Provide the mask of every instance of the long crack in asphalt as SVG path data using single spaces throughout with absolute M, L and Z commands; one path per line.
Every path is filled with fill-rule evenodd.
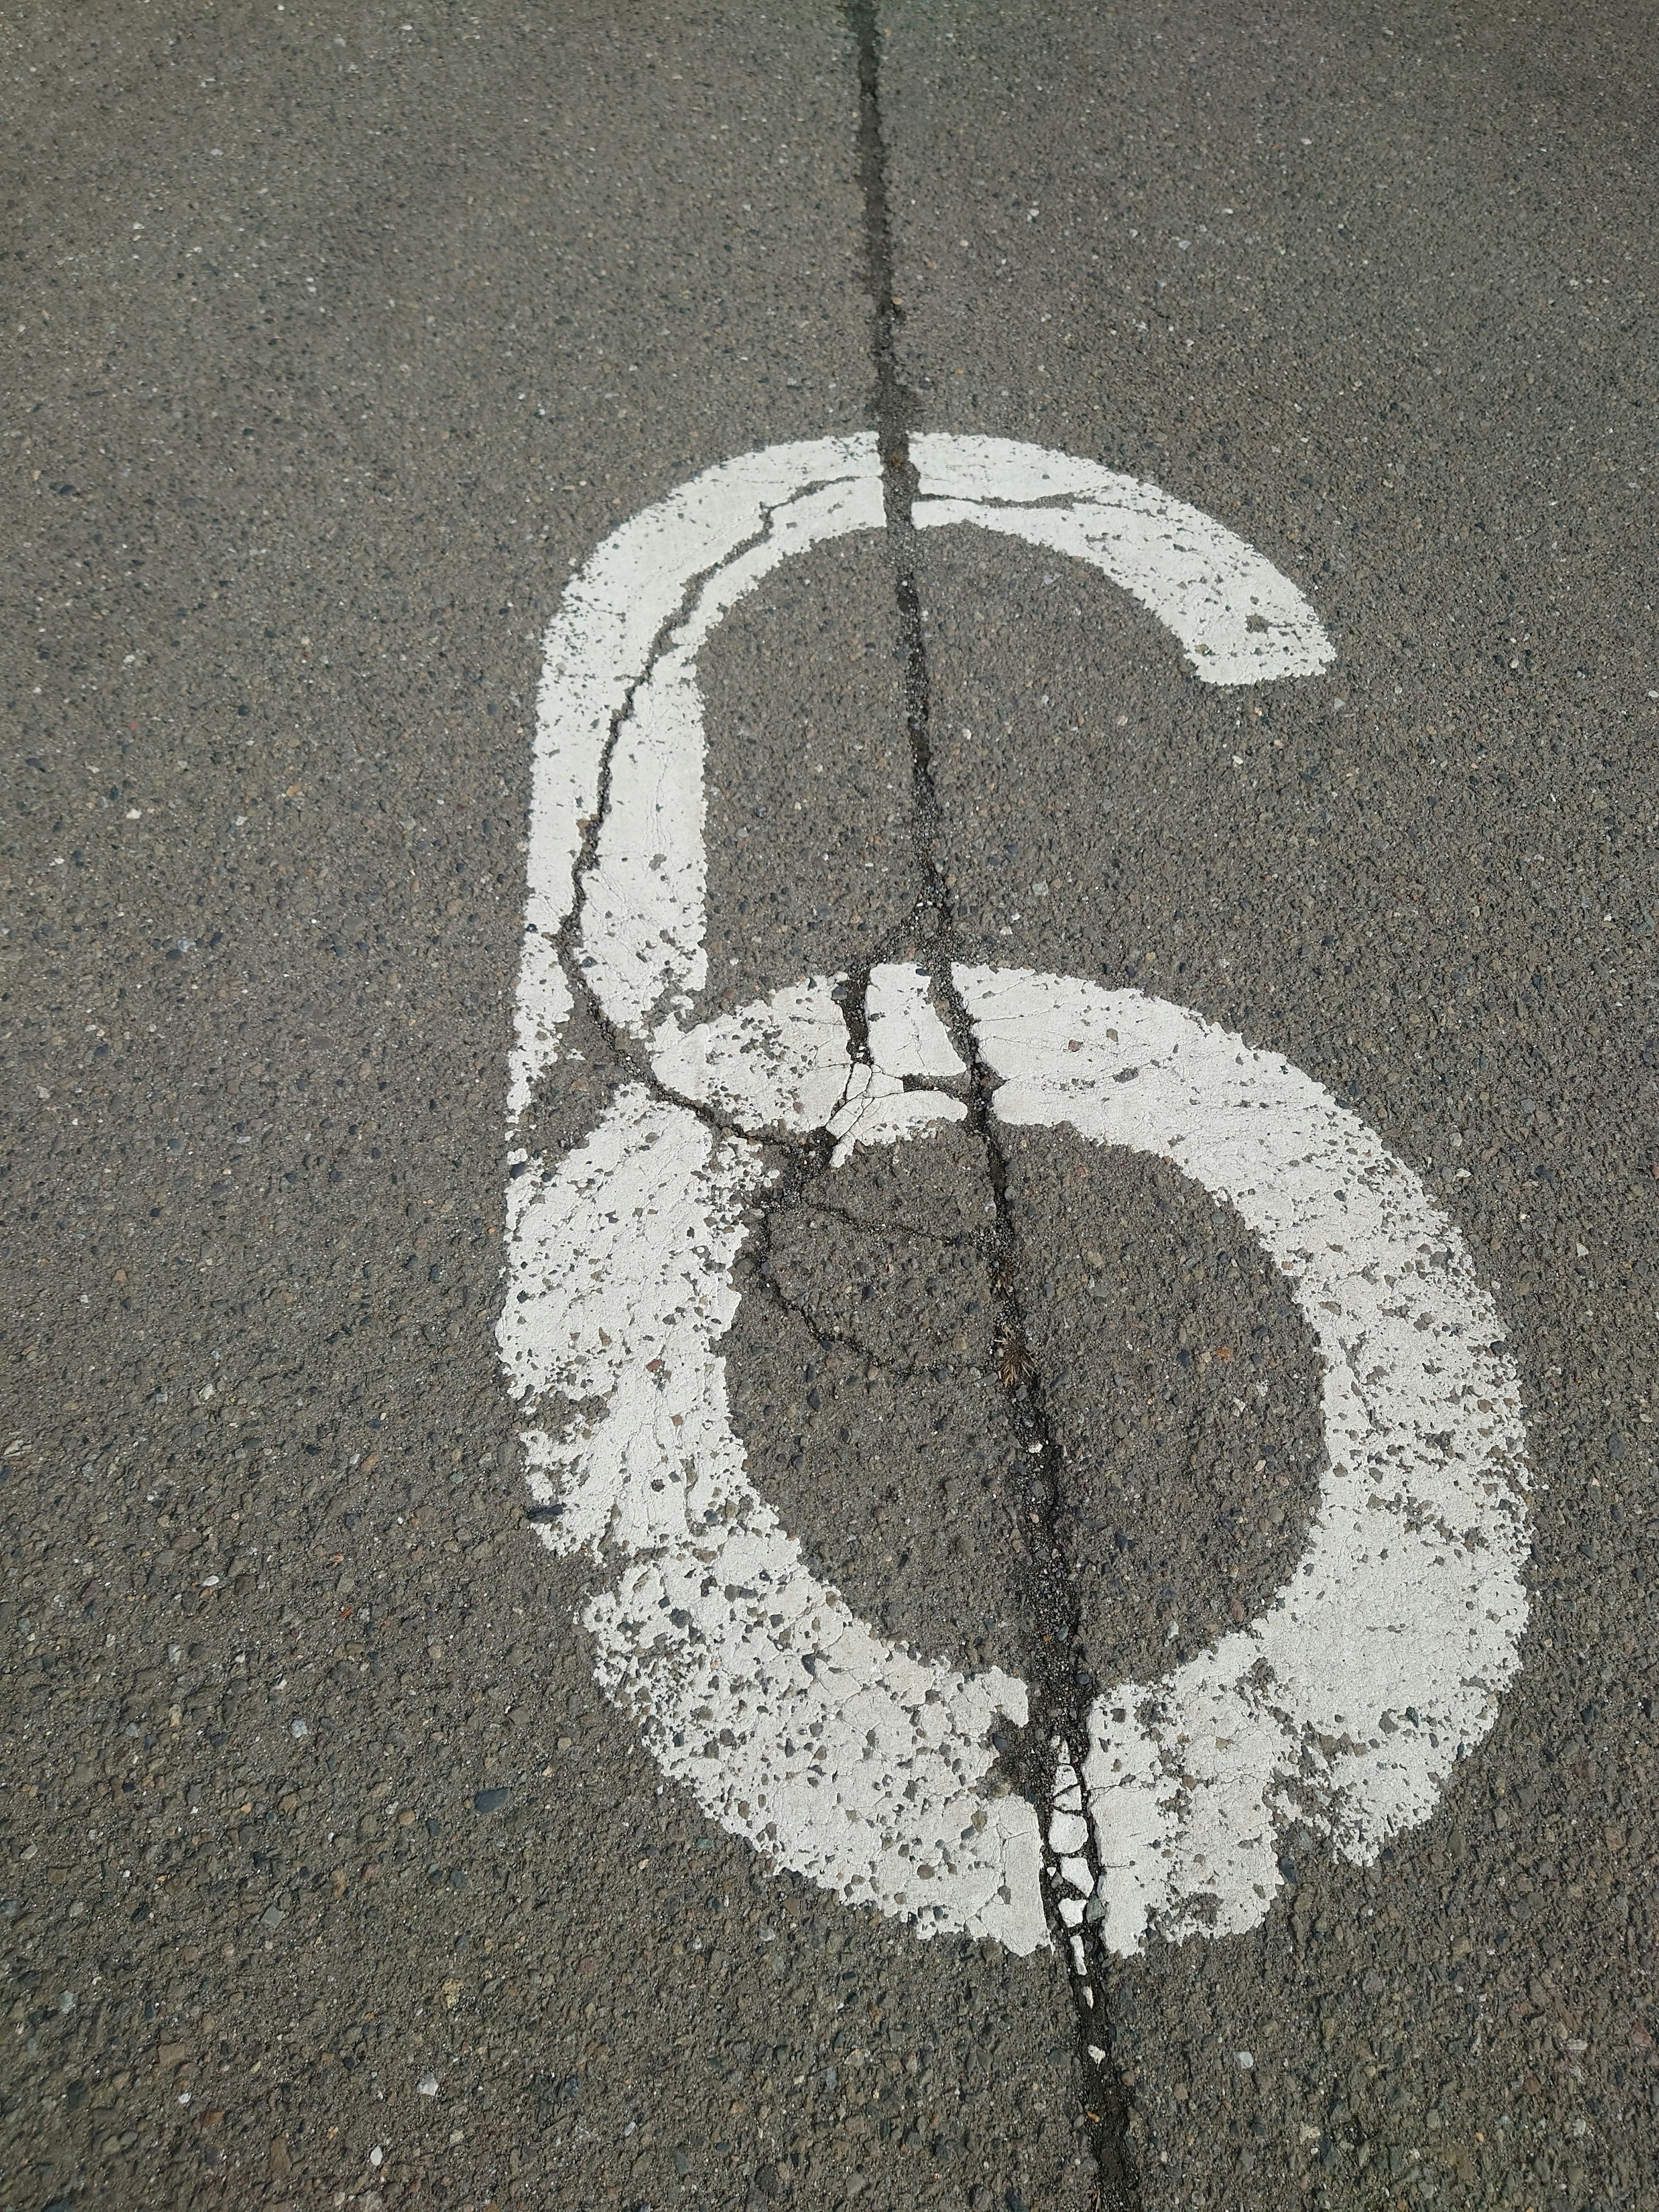
M 1007 1161 L 991 1112 L 997 1079 L 987 1063 L 955 978 L 955 915 L 938 856 L 941 813 L 932 772 L 929 678 L 915 560 L 915 472 L 908 453 L 914 400 L 899 375 L 894 344 L 901 311 L 895 299 L 880 100 L 880 48 L 872 0 L 847 0 L 846 18 L 856 47 L 859 88 L 858 165 L 864 201 L 866 276 L 872 303 L 874 424 L 882 469 L 885 533 L 894 578 L 912 795 L 911 842 L 918 891 L 897 939 L 858 964 L 839 992 L 852 1063 L 869 1061 L 867 997 L 872 969 L 884 959 L 907 957 L 925 965 L 941 1016 L 969 1074 L 963 1091 L 969 1127 L 983 1153 L 994 1212 L 983 1243 L 995 1316 L 999 1376 L 1026 1467 L 1022 1540 L 1034 1640 L 1029 1668 L 1031 1719 L 1008 1760 L 1015 1782 L 1046 1818 L 1042 1886 L 1050 1933 L 1071 1970 L 1081 2079 L 1100 2212 L 1139 2212 L 1140 2191 L 1129 2150 L 1130 2101 L 1112 2051 L 1108 1954 L 1095 1917 L 1072 1927 L 1060 1910 L 1067 1885 L 1049 1839 L 1053 1811 L 1084 1772 L 1094 1680 L 1081 1659 L 1080 1616 L 1071 1570 L 1075 1528 L 1065 1488 L 1065 1455 L 1048 1414 L 1041 1376 L 1030 1355 L 1018 1285 L 1018 1234 L 1008 1190 Z M 657 637 L 642 672 L 613 715 L 600 763 L 595 797 L 573 869 L 573 900 L 556 941 L 566 979 L 625 1075 L 722 1133 L 758 1136 L 781 1164 L 756 1220 L 749 1253 L 767 1290 L 784 1302 L 769 1267 L 770 1208 L 799 1203 L 830 1168 L 832 1141 L 823 1129 L 794 1138 L 737 1129 L 718 1109 L 667 1086 L 603 1006 L 581 964 L 586 893 L 609 811 L 614 752 L 641 687 L 690 612 L 707 577 L 697 576 Z M 1102 1875 L 1091 1825 L 1084 1843 L 1065 1856 L 1085 1860 L 1091 1890 Z M 757 538 L 773 527 L 769 509 Z
M 1018 1285 L 1018 1233 L 1008 1192 L 1007 1164 L 990 1107 L 995 1083 L 955 980 L 954 908 L 938 857 L 939 806 L 932 772 L 929 678 L 915 559 L 915 472 L 908 453 L 914 403 L 899 374 L 895 345 L 901 311 L 895 297 L 880 94 L 880 40 L 873 0 L 848 0 L 846 16 L 857 48 L 860 105 L 858 147 L 875 380 L 873 413 L 882 465 L 887 542 L 893 562 L 912 787 L 911 833 L 919 889 L 908 924 L 956 1049 L 969 1067 L 968 1121 L 983 1152 L 995 1210 L 987 1254 L 997 1321 L 998 1367 L 1016 1437 L 1026 1451 L 1027 1588 L 1036 1632 L 1031 1659 L 1031 1720 L 1015 1761 L 1020 1787 L 1047 1816 L 1083 1775 L 1094 1683 L 1080 1656 L 1079 1613 L 1071 1569 L 1074 1527 L 1066 1493 L 1064 1453 L 1048 1414 L 1042 1380 L 1030 1353 Z M 1072 1972 L 1079 2058 L 1101 2212 L 1139 2212 L 1139 2190 L 1129 2149 L 1129 2100 L 1112 2052 L 1107 1954 L 1098 1921 L 1086 1916 L 1074 1931 L 1061 1917 L 1061 1875 L 1053 1850 L 1044 1850 L 1042 1892 L 1050 1929 Z M 867 967 L 849 994 L 849 1039 L 860 1042 Z M 1075 1856 L 1086 1858 L 1091 1891 L 1102 1874 L 1091 1826 Z

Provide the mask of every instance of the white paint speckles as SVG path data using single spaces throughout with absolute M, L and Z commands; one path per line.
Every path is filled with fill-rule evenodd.
M 723 1413 L 723 1364 L 712 1348 L 732 1322 L 738 1302 L 729 1273 L 744 1237 L 742 1206 L 763 1184 L 758 1151 L 740 1139 L 720 1140 L 690 1111 L 657 1101 L 641 1085 L 624 1089 L 592 1134 L 544 1181 L 529 1171 L 509 1184 L 509 1289 L 498 1332 L 501 1351 L 526 1410 L 548 1423 L 526 1437 L 536 1498 L 562 1510 L 544 1532 L 562 1552 L 613 1543 L 631 1554 L 670 1543 L 684 1544 L 748 1494 L 742 1449 Z
M 908 1917 L 924 1937 L 943 1932 L 992 1936 L 1023 1956 L 1048 1941 L 1036 1879 L 1036 1812 L 1022 1797 L 988 1796 L 984 1786 L 994 1759 L 988 1733 L 999 1714 L 1021 1723 L 1027 1714 L 1024 1686 L 994 1671 L 970 1678 L 903 1652 L 878 1636 L 802 1566 L 799 1546 L 757 1504 L 751 1522 L 720 1533 L 696 1553 L 666 1553 L 630 1571 L 584 1615 L 599 1645 L 599 1680 L 635 1713 L 643 1740 L 665 1772 L 688 1785 L 705 1812 L 773 1862 L 857 1902 Z
M 1036 1814 L 1024 1799 L 988 1792 L 993 1721 L 1026 1719 L 1024 1687 L 996 1670 L 969 1677 L 881 1639 L 805 1567 L 799 1544 L 750 1484 L 730 1417 L 720 1341 L 737 1310 L 732 1266 L 743 1240 L 743 1209 L 763 1193 L 766 1174 L 757 1146 L 717 1135 L 693 1112 L 634 1087 L 623 1091 L 591 1138 L 543 1182 L 521 1175 L 511 1186 L 511 1267 L 501 1348 L 520 1392 L 543 1423 L 526 1435 L 533 1495 L 562 1510 L 541 1528 L 553 1548 L 623 1559 L 621 1577 L 585 1610 L 602 1686 L 635 1715 L 642 1739 L 665 1771 L 687 1785 L 708 1814 L 773 1861 L 847 1897 L 912 1919 L 919 1931 L 989 1934 L 1022 1954 L 1046 1941 L 1037 1880 Z
M 1085 1780 L 1103 1866 L 1106 1940 L 1120 1953 L 1138 1949 L 1148 1934 L 1234 1933 L 1258 1923 L 1278 1882 L 1276 1834 L 1297 1818 L 1327 1834 L 1340 1855 L 1362 1863 L 1432 1809 L 1456 1762 L 1492 1726 L 1498 1693 L 1516 1670 L 1525 1618 L 1524 1436 L 1516 1374 L 1459 1231 L 1418 1180 L 1358 1118 L 1304 1073 L 1185 1010 L 1140 994 L 1022 971 L 957 969 L 986 1061 L 1006 1079 L 994 1097 L 998 1119 L 1012 1126 L 1070 1124 L 1086 1138 L 1163 1157 L 1235 1208 L 1284 1273 L 1321 1349 L 1327 1462 L 1310 1541 L 1267 1615 L 1157 1682 L 1121 1685 L 1096 1705 Z
M 594 1559 L 610 1579 L 584 1610 L 600 1678 L 663 1769 L 772 1863 L 934 1933 L 991 1934 L 1020 1954 L 1047 1943 L 1040 1887 L 1045 1837 L 1066 1929 L 1103 1909 L 1113 1948 L 1132 1951 L 1154 1933 L 1253 1925 L 1277 1886 L 1273 1832 L 1291 1817 L 1323 1824 L 1339 1850 L 1360 1859 L 1432 1804 L 1453 1757 L 1489 1727 L 1523 1620 L 1515 1383 L 1455 1231 L 1369 1131 L 1308 1078 L 1171 1006 L 1052 976 L 958 969 L 1006 1123 L 1071 1123 L 1094 1139 L 1162 1153 L 1236 1206 L 1285 1271 L 1321 1338 L 1330 1468 L 1309 1549 L 1270 1613 L 1158 1683 L 1125 1686 L 1096 1707 L 1084 1775 L 1065 1760 L 1048 1820 L 993 1782 L 992 1723 L 1026 1718 L 1024 1686 L 995 1670 L 974 1677 L 884 1640 L 818 1580 L 751 1483 L 731 1420 L 721 1345 L 738 1303 L 733 1268 L 768 1183 L 763 1140 L 827 1131 L 836 1150 L 922 1137 L 965 1115 L 949 1087 L 965 1072 L 919 969 L 878 967 L 867 991 L 869 1058 L 854 1055 L 835 977 L 811 977 L 718 1020 L 683 1026 L 704 977 L 703 729 L 696 656 L 730 607 L 791 552 L 883 521 L 875 441 L 867 436 L 776 448 L 714 468 L 613 532 L 573 583 L 550 631 L 538 732 L 526 937 L 509 1106 L 514 1128 L 572 1004 L 556 942 L 576 910 L 580 852 L 611 737 L 610 802 L 584 884 L 576 957 L 605 1015 L 646 1050 L 655 1086 L 625 1086 L 586 1142 L 544 1174 L 517 1149 L 507 1190 L 509 1290 L 499 1331 L 548 1544 Z M 1332 650 L 1306 600 L 1241 539 L 1152 487 L 1030 446 L 931 436 L 915 441 L 922 527 L 969 520 L 1088 560 L 1140 599 L 1182 641 L 1206 682 L 1249 682 L 1316 670 Z M 1103 1873 L 1090 1902 L 1089 1823 Z

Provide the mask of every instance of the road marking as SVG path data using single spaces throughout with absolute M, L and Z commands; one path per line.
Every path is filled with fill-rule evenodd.
M 880 463 L 873 433 L 775 447 L 718 465 L 617 527 L 572 580 L 547 632 L 538 706 L 527 874 L 526 939 L 519 987 L 508 1115 L 516 1120 L 571 1008 L 556 941 L 571 911 L 581 827 L 598 805 L 601 760 L 614 723 L 623 716 L 605 861 L 592 889 L 593 984 L 611 1017 L 634 1030 L 665 997 L 684 1007 L 704 982 L 702 702 L 696 680 L 696 657 L 716 623 L 785 559 L 833 536 L 884 526 Z M 1151 486 L 1087 462 L 1012 441 L 928 434 L 912 443 L 921 486 L 914 516 L 921 528 L 969 521 L 1068 552 L 1099 568 L 1170 627 L 1205 683 L 1242 684 L 1310 673 L 1329 663 L 1334 651 L 1307 602 L 1262 556 L 1212 519 Z
M 1428 1816 L 1461 1756 L 1490 1729 L 1525 1625 L 1524 1429 L 1499 1317 L 1450 1218 L 1363 1121 L 1300 1069 L 1183 1009 L 1140 994 L 1017 971 L 956 970 L 987 1063 L 1003 1078 L 994 1110 L 1008 1127 L 1070 1125 L 1085 1138 L 1165 1158 L 1235 1211 L 1281 1270 L 1322 1353 L 1326 1462 L 1309 1544 L 1266 1614 L 1156 1683 L 1121 1685 L 1096 1703 L 1084 1779 L 1104 1872 L 1105 1939 L 1120 1954 L 1139 1948 L 1154 1919 L 1164 1935 L 1237 1933 L 1259 1923 L 1279 1882 L 1277 1829 L 1299 1819 L 1325 1834 L 1345 1857 L 1368 1863 L 1390 1837 Z
M 749 1481 L 718 1348 L 738 1307 L 732 1268 L 769 1178 L 759 1137 L 828 1131 L 841 1160 L 854 1146 L 922 1138 L 964 1110 L 927 1083 L 961 1070 L 921 970 L 890 963 L 871 979 L 868 1063 L 853 1056 L 834 977 L 813 976 L 716 1021 L 682 1026 L 704 979 L 703 726 L 696 656 L 717 623 L 783 558 L 884 519 L 873 438 L 781 447 L 718 466 L 618 528 L 573 581 L 550 629 L 538 720 L 526 942 L 509 1106 L 514 1129 L 573 1004 L 560 933 L 604 1014 L 635 1045 L 651 1079 L 628 1084 L 586 1143 L 544 1172 L 516 1147 L 507 1193 L 510 1290 L 499 1329 L 546 1542 L 611 1563 L 615 1580 L 583 1610 L 599 1677 L 664 1770 L 771 1862 L 933 1933 L 991 1934 L 1021 1954 L 1046 1945 L 1037 1809 L 996 1784 L 992 1725 L 1027 1717 L 1025 1687 L 998 1669 L 969 1676 L 884 1640 L 808 1571 L 799 1545 Z M 1091 1820 L 1103 1863 L 1106 1941 L 1128 1953 L 1154 1933 L 1237 1932 L 1263 1918 L 1278 1881 L 1276 1832 L 1302 1819 L 1360 1862 L 1431 1808 L 1456 1757 L 1489 1728 L 1524 1624 L 1522 1431 L 1515 1376 L 1456 1230 L 1409 1170 L 1311 1078 L 1179 1006 L 1061 977 L 961 966 L 954 971 L 1009 1125 L 1056 1126 L 1168 1158 L 1237 1209 L 1284 1271 L 1322 1346 L 1328 1465 L 1308 1548 L 1268 1613 L 1158 1683 L 1121 1686 L 1092 1712 L 1085 1774 L 1066 1774 L 1046 1827 L 1071 1869 L 1076 1820 Z M 1333 649 L 1302 595 L 1243 540 L 1178 501 L 1091 464 L 1003 440 L 918 438 L 919 527 L 973 521 L 1090 561 L 1153 611 L 1210 683 L 1255 682 L 1317 670 Z M 609 799 L 576 911 L 583 830 L 597 809 L 609 744 Z

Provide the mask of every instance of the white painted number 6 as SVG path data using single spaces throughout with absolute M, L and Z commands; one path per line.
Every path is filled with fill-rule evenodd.
M 604 1014 L 637 1044 L 655 1081 L 624 1086 L 589 1139 L 545 1172 L 515 1149 L 507 1195 L 510 1268 L 500 1350 L 526 1417 L 531 1484 L 548 1543 L 620 1565 L 584 1613 L 605 1690 L 633 1713 L 652 1755 L 719 1822 L 781 1866 L 933 1933 L 991 1934 L 1020 1954 L 1045 1945 L 1038 1812 L 1025 1798 L 988 1790 L 995 1717 L 1025 1720 L 1025 1687 L 999 1670 L 969 1676 L 887 1643 L 818 1580 L 747 1475 L 718 1347 L 738 1304 L 731 1272 L 765 1176 L 757 1136 L 826 1129 L 846 1148 L 921 1135 L 964 1111 L 947 1092 L 904 1085 L 960 1067 L 917 970 L 878 968 L 870 994 L 872 1066 L 852 1060 L 832 977 L 811 977 L 735 1014 L 684 1027 L 704 976 L 704 743 L 696 655 L 726 611 L 787 557 L 836 535 L 884 526 L 880 463 L 872 435 L 782 446 L 716 466 L 617 529 L 570 584 L 549 632 L 541 696 L 510 1115 L 514 1129 L 572 1007 L 558 940 L 581 899 L 574 954 Z M 954 979 L 998 1078 L 993 1110 L 1005 1125 L 1056 1126 L 1168 1159 L 1237 1212 L 1282 1270 L 1321 1347 L 1327 1464 L 1307 1548 L 1267 1612 L 1158 1681 L 1118 1685 L 1094 1707 L 1083 1794 L 1100 1855 L 1105 1941 L 1122 1954 L 1158 1935 L 1238 1933 L 1262 1920 L 1279 1881 L 1277 1832 L 1303 1820 L 1360 1863 L 1431 1811 L 1456 1760 L 1489 1729 L 1524 1626 L 1524 1433 L 1499 1322 L 1455 1225 L 1370 1128 L 1307 1074 L 1174 1004 L 1061 976 L 961 966 Z M 1246 543 L 1195 509 L 1091 463 L 1006 441 L 928 434 L 914 441 L 918 527 L 973 521 L 1090 562 L 1150 609 L 1188 649 L 1200 680 L 1232 685 L 1312 672 L 1333 651 L 1303 595 Z M 609 801 L 591 868 L 577 865 L 609 750 Z

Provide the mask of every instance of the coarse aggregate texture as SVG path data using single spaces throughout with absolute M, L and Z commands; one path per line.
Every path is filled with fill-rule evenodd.
M 1006 10 L 963 16 L 915 7 L 895 14 L 884 72 L 905 310 L 901 362 L 930 427 L 1018 434 L 1146 475 L 1243 530 L 1310 590 L 1339 653 L 1319 678 L 1255 693 L 1203 690 L 1155 628 L 1084 570 L 966 531 L 922 545 L 936 763 L 963 933 L 985 957 L 1158 992 L 1285 1053 L 1355 1106 L 1449 1207 L 1493 1288 L 1522 1374 L 1534 1474 L 1533 1618 L 1521 1678 L 1434 1819 L 1363 1869 L 1334 1867 L 1311 1832 L 1286 1838 L 1287 1893 L 1256 1936 L 1150 1951 L 1121 1972 L 1114 2003 L 1146 2205 L 1649 2205 L 1659 2157 L 1654 2017 L 1651 1338 L 1654 1319 L 1653 869 L 1650 362 L 1640 333 L 1655 286 L 1638 102 L 1652 41 L 1627 14 L 1452 24 L 1425 11 Z M 1157 1272 L 1136 1279 L 1166 1369 L 1179 1362 L 1186 1291 Z
M 1088 1666 L 1099 1683 L 1155 1680 L 1265 1610 L 1295 1569 L 1316 1505 L 1324 1453 L 1316 1392 L 1317 1358 L 1279 1274 L 1228 1211 L 1168 1167 L 1087 1145 L 1064 1129 L 1015 1135 L 1010 1146 L 1010 1192 L 1021 1231 L 1020 1276 L 1030 1351 L 1065 1449 L 1065 1484 Z
M 791 561 L 732 611 L 700 657 L 709 739 L 707 774 L 709 931 L 708 982 L 695 1018 L 714 1017 L 814 974 L 836 974 L 908 942 L 905 927 L 919 890 L 911 839 L 913 805 L 896 635 L 892 563 L 881 536 L 853 536 Z
M 739 1279 L 746 1297 L 730 1346 L 735 1419 L 767 1494 L 814 1558 L 817 1571 L 887 1636 L 972 1670 L 1023 1665 L 1030 1620 L 1019 1571 L 1023 1455 L 1011 1431 L 997 1353 L 984 1227 L 983 1176 L 972 1138 L 957 1126 L 890 1151 L 859 1152 L 775 1217 L 763 1260 Z
M 1086 2074 L 1060 1960 L 912 1936 L 769 1873 L 667 1784 L 592 1684 L 580 1608 L 592 1565 L 551 1558 L 526 1522 L 514 1413 L 499 1381 L 504 1097 L 539 636 L 565 576 L 614 523 L 728 455 L 865 425 L 872 377 L 848 29 L 835 9 L 40 9 L 8 31 L 3 2207 L 765 2205 L 1088 2212 Z M 900 372 L 921 427 L 1031 438 L 1154 479 L 1240 531 L 1310 592 L 1339 647 L 1324 675 L 1219 693 L 1088 570 L 969 529 L 919 547 L 941 858 L 956 954 L 1136 984 L 1285 1053 L 1373 1123 L 1453 1214 L 1514 1343 L 1532 1425 L 1534 1616 L 1523 1672 L 1437 1814 L 1364 1869 L 1334 1865 L 1311 1829 L 1285 1839 L 1285 1890 L 1255 1935 L 1158 1947 L 1115 1972 L 1111 2039 L 1146 2210 L 1649 2212 L 1658 2172 L 1650 1357 L 1656 1299 L 1650 27 L 1638 9 L 890 7 L 879 18 Z M 1261 1601 L 1310 1508 L 1319 1443 L 1306 1337 L 1238 1225 L 1166 1171 L 1077 1144 L 1064 1130 L 1011 1149 L 1007 1201 L 1027 1344 L 1074 1486 L 1081 1656 L 1105 1682 Z M 740 1275 L 731 1379 L 757 1484 L 849 1600 L 930 1653 L 1020 1671 L 1033 1628 L 991 1313 L 983 1158 L 952 1132 L 802 1176 Z M 876 540 L 849 540 L 779 572 L 704 656 L 709 702 L 710 1013 L 811 973 L 912 952 L 903 649 Z M 520 1134 L 546 1158 L 582 1140 L 622 1072 L 580 1008 Z

